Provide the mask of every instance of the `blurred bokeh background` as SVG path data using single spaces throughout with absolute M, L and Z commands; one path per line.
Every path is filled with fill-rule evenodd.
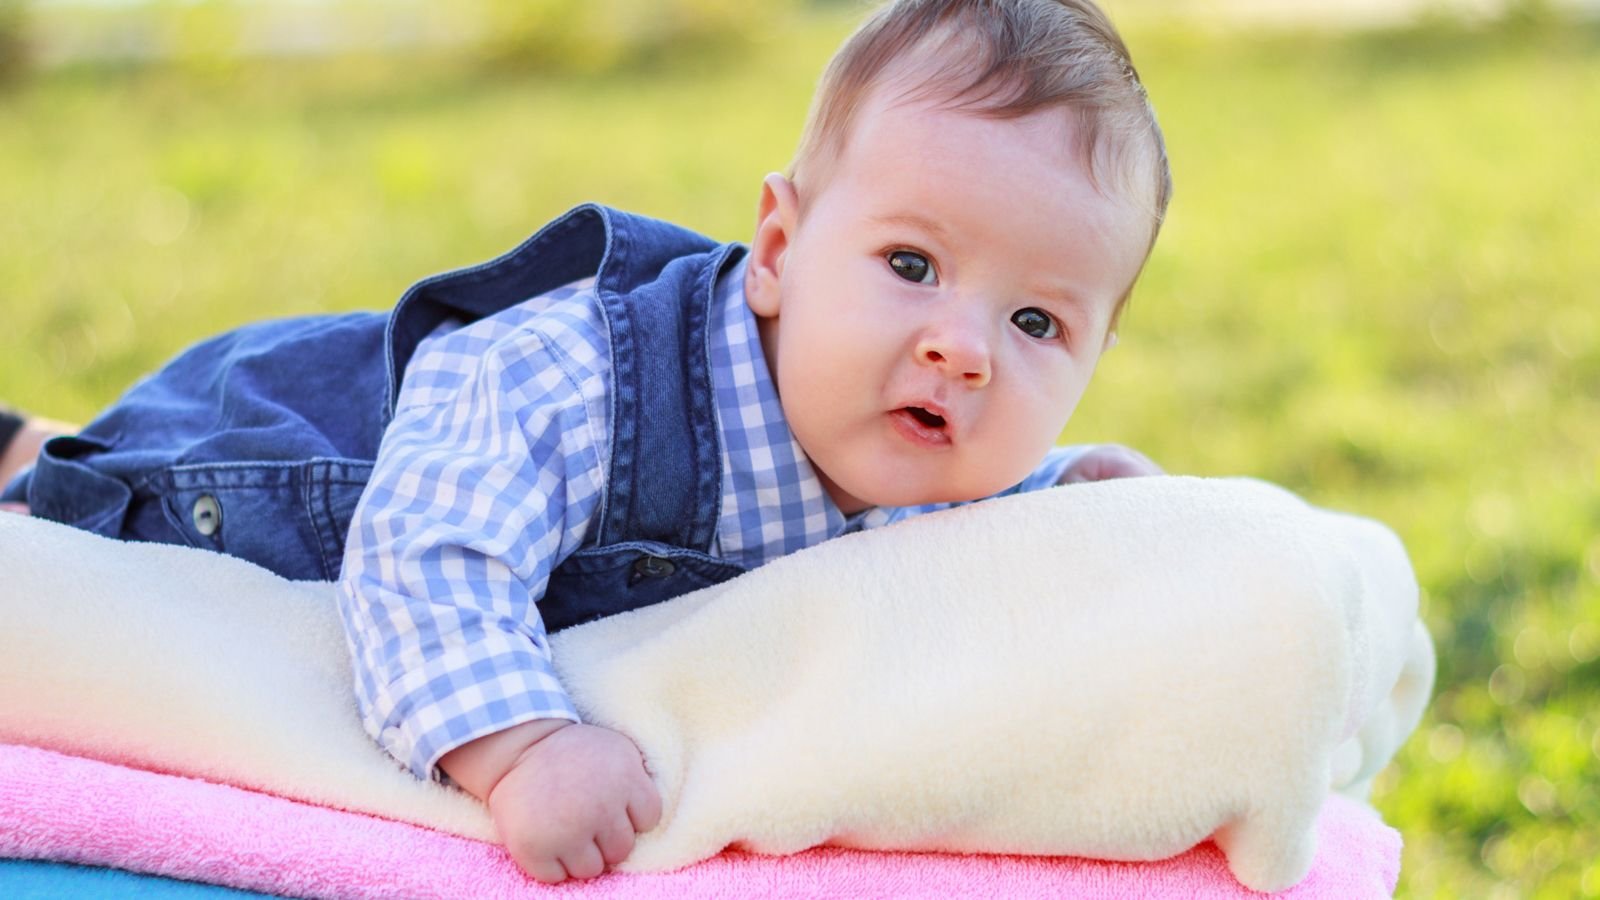
M 1438 693 L 1427 719 L 1376 788 L 1375 804 L 1406 838 L 1401 897 L 1600 897 L 1600 194 L 1600 31 L 1593 1 L 1105 0 L 1127 36 L 1165 126 L 1177 183 L 1176 202 L 1115 350 L 1063 440 L 1129 442 L 1179 473 L 1255 475 L 1392 524 L 1410 547 L 1440 655 Z M 262 317 L 387 306 L 417 277 L 496 255 L 569 206 L 592 199 L 677 220 L 728 240 L 749 237 L 761 175 L 787 164 L 819 67 L 863 10 L 857 3 L 793 0 L 0 0 L 0 399 L 57 417 L 83 420 L 175 350 L 218 329 Z

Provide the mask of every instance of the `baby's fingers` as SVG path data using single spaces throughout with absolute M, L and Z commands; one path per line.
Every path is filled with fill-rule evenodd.
M 653 783 L 647 776 L 637 784 L 632 792 L 627 807 L 628 816 L 635 832 L 642 833 L 656 826 L 661 818 L 662 810 L 662 801 Z
M 537 857 L 529 856 L 518 856 L 514 854 L 513 858 L 526 873 L 540 882 L 548 884 L 554 884 L 564 881 L 567 877 L 567 872 L 560 860 L 554 857 L 544 856 Z
M 596 877 L 604 872 L 606 865 L 601 849 L 594 842 L 589 842 L 562 856 L 560 860 L 567 874 L 576 879 L 587 879 Z
M 620 816 L 607 828 L 602 829 L 596 836 L 596 842 L 604 862 L 608 867 L 624 861 L 635 845 L 635 832 L 627 816 Z

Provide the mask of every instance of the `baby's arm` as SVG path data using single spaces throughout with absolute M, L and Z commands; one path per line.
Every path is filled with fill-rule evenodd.
M 603 483 L 597 444 L 604 426 L 590 420 L 580 378 L 560 368 L 533 335 L 523 342 L 473 349 L 468 373 L 444 369 L 451 358 L 466 360 L 468 352 L 419 356 L 408 369 L 402 398 L 353 521 L 341 577 L 340 606 L 355 663 L 356 691 L 365 726 L 378 742 L 420 778 L 439 778 L 441 769 L 489 804 L 501 838 L 519 864 L 541 880 L 592 876 L 631 850 L 633 829 L 653 825 L 659 804 L 637 750 L 627 738 L 600 728 L 576 725 L 577 713 L 554 672 L 538 607 L 552 569 L 581 545 L 598 506 Z

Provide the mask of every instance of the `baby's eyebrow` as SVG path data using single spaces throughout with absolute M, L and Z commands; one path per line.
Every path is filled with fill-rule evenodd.
M 1074 330 L 1081 330 L 1095 325 L 1097 316 L 1092 304 L 1088 303 L 1080 292 L 1066 285 L 1039 284 L 1031 287 L 1035 295 L 1050 309 L 1067 320 Z
M 875 224 L 908 227 L 918 229 L 942 240 L 949 240 L 949 232 L 942 223 L 918 213 L 908 212 L 877 215 L 869 220 Z
M 1044 284 L 1033 285 L 1034 292 L 1048 302 L 1052 302 L 1064 306 L 1077 308 L 1084 305 L 1080 294 L 1072 288 L 1066 285 Z

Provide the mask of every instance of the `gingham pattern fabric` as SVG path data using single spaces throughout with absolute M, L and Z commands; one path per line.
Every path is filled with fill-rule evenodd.
M 590 281 L 578 282 L 464 327 L 449 322 L 419 346 L 406 372 L 395 415 L 349 534 L 339 598 L 355 665 L 356 692 L 364 723 L 380 744 L 421 778 L 438 778 L 437 758 L 460 744 L 536 718 L 579 718 L 553 672 L 537 604 L 553 568 L 582 545 L 601 500 L 609 464 L 609 340 Z M 742 264 L 722 278 L 713 307 L 709 345 L 724 471 L 718 531 L 711 552 L 750 568 L 848 531 L 874 527 L 947 505 L 870 510 L 847 519 L 832 502 L 788 429 L 761 351 L 755 322 L 744 301 Z M 1060 447 L 1018 490 L 1052 485 L 1077 451 Z

